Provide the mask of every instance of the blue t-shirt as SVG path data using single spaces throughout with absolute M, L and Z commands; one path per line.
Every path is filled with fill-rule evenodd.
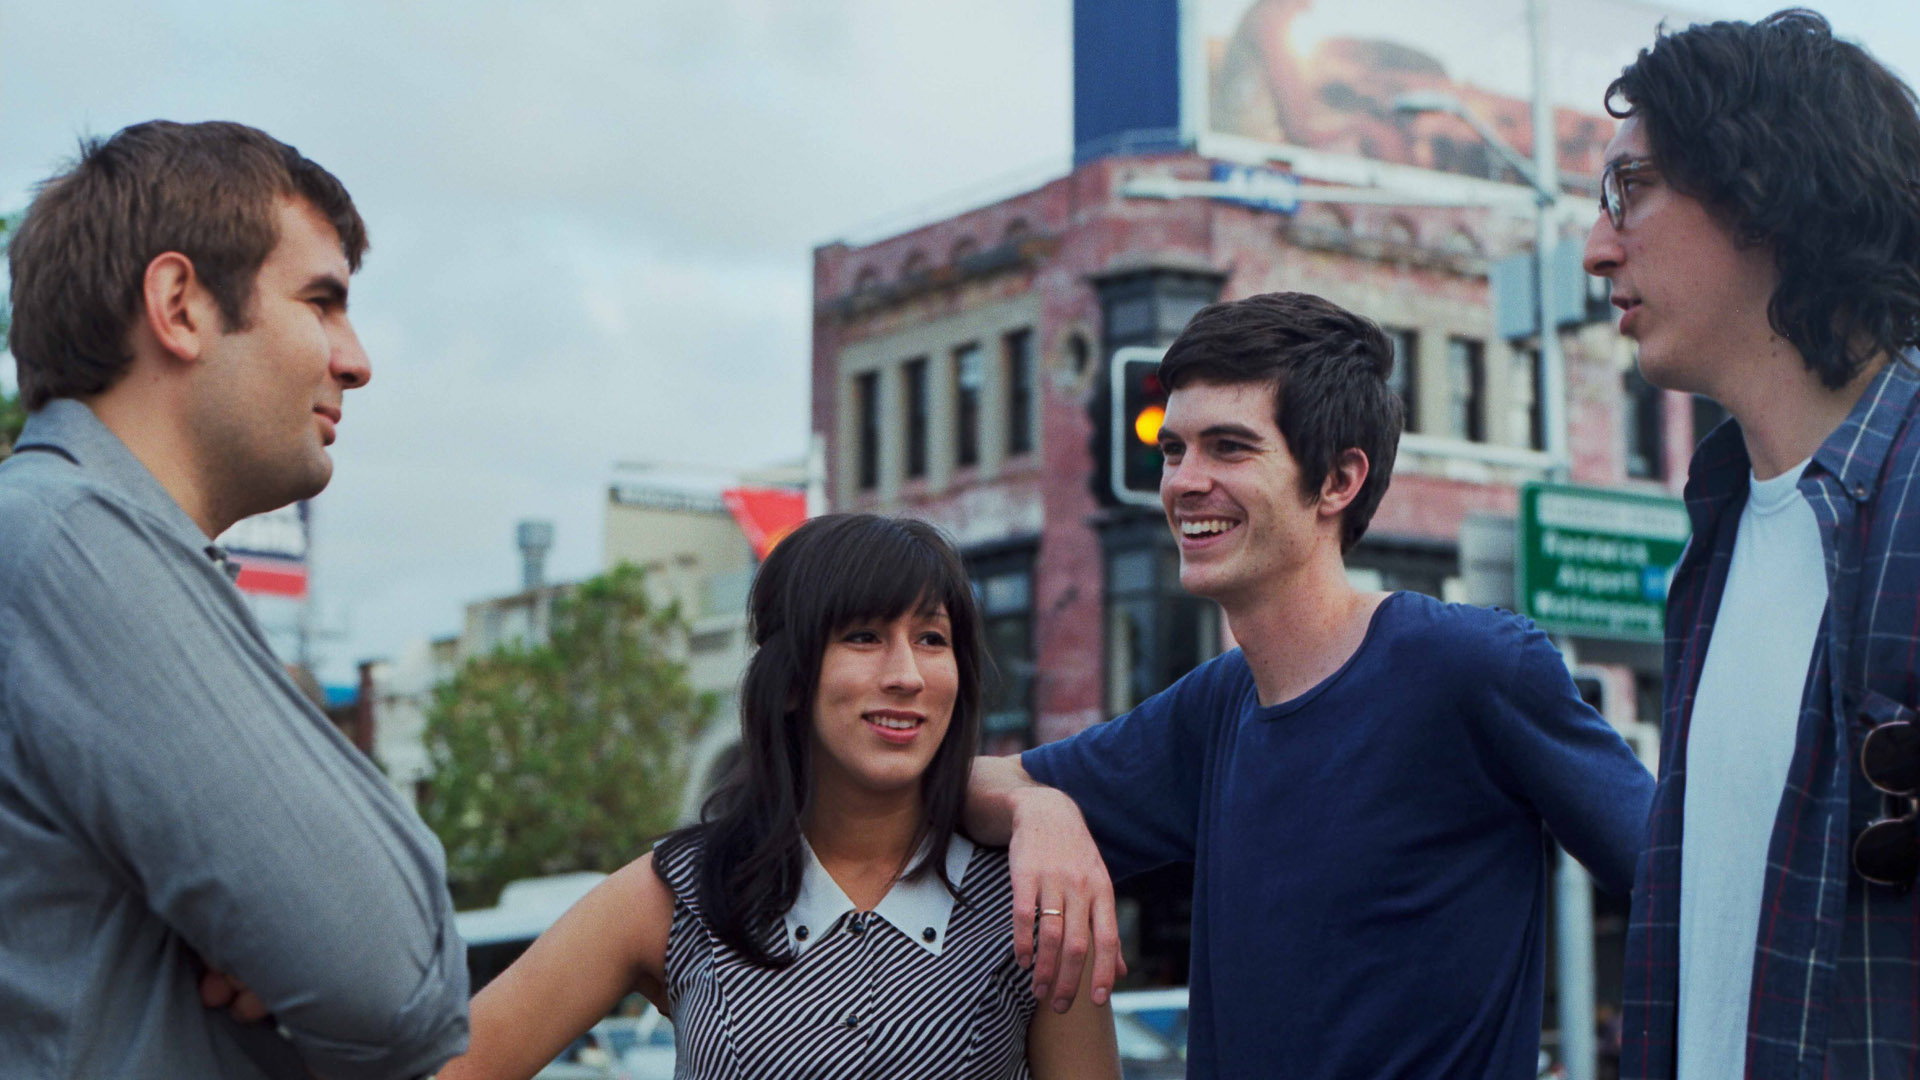
M 1248 664 L 1237 649 L 1210 661 L 1126 715 L 1022 756 L 1028 773 L 1077 800 L 1116 880 L 1177 860 L 1194 862 L 1189 1077 L 1534 1077 L 1542 1015 L 1548 874 L 1543 825 L 1611 891 L 1629 889 L 1654 782 L 1617 733 L 1580 700 L 1559 654 L 1531 622 L 1507 613 L 1398 592 L 1379 605 L 1362 645 L 1340 670 L 1293 700 L 1263 709 Z

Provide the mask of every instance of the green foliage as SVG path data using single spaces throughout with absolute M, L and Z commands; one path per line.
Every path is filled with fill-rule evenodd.
M 17 396 L 8 394 L 4 389 L 0 389 L 0 459 L 4 459 L 17 439 L 25 422 L 25 412 Z M 6 342 L 10 324 L 10 313 L 8 299 L 4 293 L 0 293 L 0 355 L 6 354 Z M 16 216 L 0 214 L 0 253 L 5 250 L 6 242 L 11 233 Z
M 0 389 L 0 459 L 4 459 L 9 454 L 25 423 L 26 413 L 17 396 L 11 395 Z
M 493 904 L 504 884 L 516 879 L 579 870 L 612 871 L 646 852 L 651 841 L 674 826 L 686 782 L 686 752 L 710 719 L 715 699 L 692 688 L 684 664 L 674 659 L 686 630 L 677 605 L 661 608 L 649 600 L 642 570 L 624 565 L 582 584 L 554 602 L 547 645 L 509 648 L 465 663 L 452 681 L 437 690 L 424 735 L 433 767 L 431 791 L 421 808 L 424 818 L 446 847 L 454 898 L 461 907 Z

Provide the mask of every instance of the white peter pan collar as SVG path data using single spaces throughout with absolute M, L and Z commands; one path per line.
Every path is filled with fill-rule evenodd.
M 928 873 L 916 881 L 897 880 L 872 913 L 934 956 L 940 955 L 945 947 L 954 900 L 936 874 Z M 826 871 L 803 836 L 806 863 L 797 901 L 784 917 L 787 941 L 797 955 L 824 938 L 842 916 L 858 909 Z M 946 860 L 947 877 L 957 888 L 961 885 L 975 846 L 957 832 L 950 837 Z

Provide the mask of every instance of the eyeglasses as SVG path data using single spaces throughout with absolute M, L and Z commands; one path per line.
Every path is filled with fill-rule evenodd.
M 1638 177 L 1654 168 L 1652 161 L 1644 158 L 1620 158 L 1609 162 L 1603 169 L 1600 180 L 1601 192 L 1600 205 L 1616 231 L 1624 228 L 1628 190 L 1633 181 Z
M 1870 883 L 1909 888 L 1920 874 L 1920 831 L 1915 828 L 1920 815 L 1920 735 L 1920 728 L 1908 721 L 1896 720 L 1878 724 L 1868 732 L 1861 749 L 1861 770 L 1870 784 L 1891 799 L 1899 799 L 1907 804 L 1906 814 L 1872 821 L 1855 841 L 1852 854 L 1855 870 Z

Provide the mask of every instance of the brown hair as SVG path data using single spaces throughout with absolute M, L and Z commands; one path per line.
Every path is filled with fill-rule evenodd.
M 141 307 L 144 275 L 153 258 L 169 251 L 185 255 L 218 304 L 227 330 L 246 328 L 258 270 L 279 240 L 275 222 L 277 198 L 303 198 L 334 226 L 351 269 L 356 271 L 368 244 L 365 225 L 344 186 L 326 170 L 260 130 L 232 122 L 181 123 L 153 121 L 127 127 L 106 140 L 84 139 L 75 165 L 41 185 L 8 250 L 13 315 L 9 343 L 15 357 L 22 401 L 30 411 L 55 398 L 94 394 L 111 387 L 131 362 L 127 337 Z
M 1358 448 L 1368 457 L 1369 471 L 1353 501 L 1343 510 L 1340 537 L 1343 554 L 1361 539 L 1389 485 L 1403 422 L 1402 404 L 1386 383 L 1394 362 L 1393 348 L 1378 325 L 1317 295 L 1285 291 L 1214 304 L 1197 312 L 1166 352 L 1159 369 L 1160 380 L 1170 392 L 1190 381 L 1236 384 L 1263 383 L 1275 390 L 1277 426 L 1298 465 L 1302 498 L 1316 502 L 1324 480 L 1344 450 Z

